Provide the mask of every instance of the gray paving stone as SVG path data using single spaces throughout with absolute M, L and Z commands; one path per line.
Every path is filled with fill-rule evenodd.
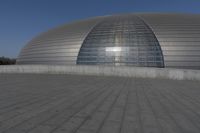
M 90 76 L 45 74 L 44 74 L 0 74 L 0 133 L 200 133 L 200 88 L 199 90 L 200 82 L 196 81 L 180 81 L 161 79 L 134 78 L 116 77 Z

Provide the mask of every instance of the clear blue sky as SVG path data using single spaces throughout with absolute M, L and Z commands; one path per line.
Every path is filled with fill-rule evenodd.
M 131 12 L 167 12 L 200 13 L 200 0 L 0 0 L 0 56 L 17 57 L 20 50 L 29 40 L 39 33 L 59 25 L 68 22 L 85 18 L 96 16 L 113 14 Z

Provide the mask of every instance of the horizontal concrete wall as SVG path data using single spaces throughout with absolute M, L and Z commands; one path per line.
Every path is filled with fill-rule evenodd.
M 82 66 L 78 65 L 72 66 L 63 66 L 43 65 L 10 65 L 6 66 L 0 66 L 0 73 L 36 73 L 41 74 L 39 73 L 58 74 L 72 74 L 89 75 L 93 75 L 114 76 L 130 77 L 149 78 L 163 78 L 168 79 L 187 80 L 200 80 L 200 70 L 189 70 L 179 69 L 159 68 L 154 68 L 134 67 L 126 67 L 102 66 Z

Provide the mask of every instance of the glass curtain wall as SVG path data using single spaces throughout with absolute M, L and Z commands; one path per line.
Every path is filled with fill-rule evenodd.
M 159 43 L 156 38 L 152 31 L 144 21 L 135 15 L 124 15 L 122 16 L 110 16 L 105 18 L 94 27 L 88 35 L 84 41 L 79 52 L 77 59 L 77 64 L 94 65 L 125 65 L 149 67 L 164 67 L 163 55 Z

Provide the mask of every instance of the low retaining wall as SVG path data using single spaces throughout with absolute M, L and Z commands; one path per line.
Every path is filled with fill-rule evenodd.
M 6 65 L 4 66 L 0 66 L 0 73 L 36 73 L 41 74 L 39 73 L 58 74 L 72 74 L 89 75 L 93 75 L 114 76 L 130 77 L 149 78 L 163 78 L 167 79 L 186 80 L 200 80 L 200 70 L 193 70 L 181 69 L 161 68 L 155 68 L 135 67 L 128 67 L 122 66 L 124 67 L 118 66 L 119 67 L 109 66 L 86 66 L 82 65 L 66 66 L 59 65 L 61 66 L 47 65 Z

